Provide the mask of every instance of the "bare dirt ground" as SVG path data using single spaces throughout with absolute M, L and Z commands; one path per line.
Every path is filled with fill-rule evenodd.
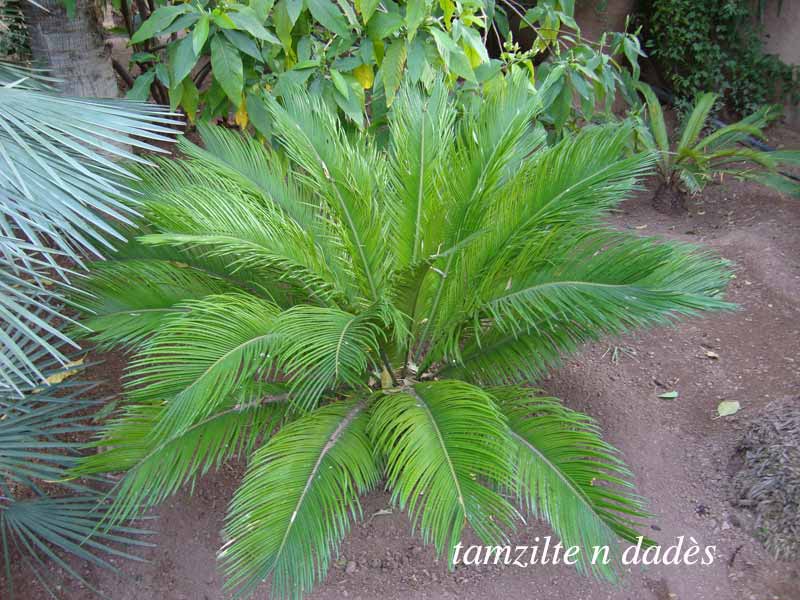
M 689 213 L 679 217 L 660 215 L 650 207 L 647 193 L 626 202 L 612 220 L 616 226 L 642 233 L 706 244 L 736 264 L 736 276 L 727 295 L 741 309 L 589 346 L 540 384 L 544 389 L 598 419 L 608 440 L 621 449 L 654 516 L 646 533 L 665 546 L 680 536 L 692 537 L 702 546 L 716 546 L 716 559 L 711 566 L 630 567 L 619 585 L 614 586 L 583 577 L 569 567 L 461 566 L 451 573 L 411 531 L 406 515 L 391 510 L 387 493 L 375 492 L 364 500 L 364 521 L 356 525 L 342 547 L 340 559 L 310 597 L 314 600 L 484 599 L 597 600 L 800 600 L 800 563 L 773 561 L 751 535 L 748 514 L 733 509 L 728 502 L 732 457 L 745 425 L 771 401 L 791 397 L 800 403 L 800 203 L 752 183 L 727 182 L 709 187 L 701 197 L 691 201 Z M 88 565 L 80 566 L 86 578 L 113 600 L 218 600 L 225 597 L 215 561 L 225 507 L 242 474 L 242 466 L 227 466 L 171 500 L 158 510 L 156 546 L 139 553 L 148 563 L 116 562 L 124 576 L 117 576 Z M 530 544 L 550 532 L 544 524 L 535 521 L 516 535 L 515 544 Z M 15 574 L 22 600 L 37 600 L 45 596 L 25 573 Z M 721 400 L 739 400 L 743 409 L 735 416 L 715 420 L 715 409 Z M 88 590 L 67 581 L 61 591 L 66 600 L 89 598 Z M 103 366 L 103 375 L 115 377 L 123 366 L 116 356 Z M 658 394 L 673 390 L 680 392 L 677 400 L 658 399 Z M 268 598 L 267 586 L 256 597 Z

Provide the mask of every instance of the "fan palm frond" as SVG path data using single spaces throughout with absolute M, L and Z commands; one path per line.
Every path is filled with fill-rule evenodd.
M 63 318 L 61 295 L 68 280 L 68 261 L 81 267 L 87 253 L 100 258 L 102 250 L 111 248 L 110 239 L 123 237 L 116 229 L 117 224 L 129 223 L 136 214 L 130 184 L 132 175 L 113 159 L 147 162 L 126 148 L 160 150 L 149 141 L 170 141 L 175 133 L 176 120 L 160 106 L 120 101 L 65 98 L 44 90 L 39 73 L 5 64 L 0 69 L 0 257 L 0 284 L 6 292 L 0 304 L 0 322 L 3 331 L 0 367 L 0 389 L 6 389 L 17 376 L 27 383 L 44 380 L 35 363 L 26 358 L 22 350 L 30 342 L 48 349 L 51 356 L 65 364 L 66 358 L 54 349 L 57 343 L 69 343 L 68 337 L 48 323 Z
M 67 480 L 67 472 L 78 463 L 83 442 L 79 438 L 91 435 L 94 429 L 88 417 L 101 406 L 101 400 L 87 400 L 86 396 L 97 384 L 73 376 L 81 367 L 61 368 L 48 359 L 46 349 L 31 354 L 41 361 L 43 372 L 53 383 L 39 389 L 19 380 L 16 386 L 21 395 L 8 391 L 0 393 L 0 548 L 6 574 L 6 594 L 14 599 L 13 581 L 10 577 L 12 554 L 19 559 L 50 594 L 54 594 L 55 584 L 47 562 L 53 562 L 88 588 L 97 592 L 66 559 L 66 554 L 112 570 L 117 570 L 104 556 L 114 556 L 140 560 L 123 547 L 147 544 L 140 537 L 150 532 L 130 525 L 119 524 L 99 530 L 106 520 L 108 507 L 103 504 L 104 491 L 88 480 Z

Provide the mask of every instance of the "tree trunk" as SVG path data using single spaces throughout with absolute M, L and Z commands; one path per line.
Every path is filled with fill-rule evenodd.
M 101 24 L 101 12 L 94 0 L 76 0 L 75 18 L 68 19 L 61 0 L 36 0 L 46 11 L 28 2 L 22 3 L 30 36 L 31 49 L 35 63 L 39 66 L 49 69 L 52 76 L 62 80 L 59 86 L 64 94 L 71 96 L 110 98 L 119 96 L 119 88 L 111 65 L 110 50 L 106 47 Z

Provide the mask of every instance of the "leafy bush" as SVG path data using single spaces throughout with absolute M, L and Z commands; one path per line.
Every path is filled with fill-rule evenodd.
M 368 133 L 347 134 L 323 100 L 300 90 L 287 96 L 285 104 L 268 97 L 264 108 L 273 121 L 276 148 L 219 128 L 200 126 L 205 149 L 181 140 L 182 161 L 161 161 L 159 169 L 140 171 L 144 236 L 132 235 L 113 260 L 95 264 L 85 289 L 95 298 L 84 321 L 99 344 L 133 350 L 125 409 L 96 444 L 109 449 L 86 459 L 76 474 L 124 471 L 109 517 L 113 523 L 161 501 L 208 470 L 235 456 L 247 456 L 248 470 L 229 507 L 220 557 L 230 588 L 247 594 L 270 575 L 276 596 L 300 597 L 326 572 L 341 540 L 361 513 L 359 498 L 385 477 L 395 505 L 407 510 L 422 538 L 452 562 L 452 549 L 468 525 L 486 543 L 498 543 L 525 512 L 546 518 L 566 545 L 610 544 L 636 538 L 637 519 L 646 515 L 639 498 L 630 492 L 629 471 L 590 418 L 522 386 L 538 378 L 584 341 L 727 306 L 719 297 L 730 275 L 725 262 L 687 245 L 644 238 L 608 229 L 601 221 L 653 164 L 650 153 L 625 156 L 629 127 L 591 127 L 548 147 L 541 128 L 532 124 L 542 100 L 524 82 L 504 80 L 476 110 L 459 110 L 441 82 L 427 95 L 412 86 L 400 88 L 390 111 L 388 148 L 379 147 Z M 584 552 L 580 569 L 613 579 L 616 565 L 590 565 Z
M 700 2 L 693 0 L 650 0 L 642 4 L 645 21 L 646 48 L 659 67 L 661 75 L 678 96 L 681 108 L 685 110 L 699 93 L 710 91 L 717 93 L 724 104 L 738 114 L 750 114 L 764 104 L 783 98 L 797 103 L 800 91 L 791 67 L 764 51 L 760 28 L 750 0 L 711 0 Z
M 728 174 L 740 178 L 755 179 L 783 191 L 794 192 L 793 185 L 777 173 L 778 165 L 785 162 L 797 163 L 796 151 L 764 152 L 740 144 L 751 136 L 763 138 L 762 129 L 781 112 L 776 106 L 766 106 L 737 122 L 720 128 L 702 137 L 717 97 L 714 93 L 701 94 L 685 119 L 678 133 L 679 139 L 672 149 L 661 105 L 650 87 L 640 83 L 639 88 L 645 99 L 646 115 L 637 116 L 636 138 L 638 145 L 655 153 L 658 159 L 656 164 L 661 183 L 654 197 L 657 206 L 670 209 L 683 208 L 683 193 L 699 193 L 714 175 Z
M 634 65 L 641 52 L 636 35 L 618 33 L 603 38 L 599 45 L 583 40 L 572 16 L 575 3 L 562 0 L 542 0 L 524 14 L 512 3 L 410 0 L 406 2 L 366 0 L 277 0 L 252 0 L 249 5 L 223 2 L 169 3 L 158 8 L 136 29 L 126 0 L 122 7 L 136 52 L 131 59 L 141 70 L 129 93 L 130 98 L 146 99 L 152 90 L 164 89 L 162 100 L 183 108 L 193 122 L 199 109 L 204 120 L 232 115 L 243 129 L 249 124 L 268 138 L 271 126 L 261 108 L 264 91 L 280 96 L 300 84 L 361 127 L 369 122 L 382 124 L 404 76 L 429 87 L 437 77 L 446 76 L 449 83 L 468 95 L 501 72 L 522 68 L 534 79 L 534 62 L 549 57 L 537 80 L 544 81 L 553 71 L 559 80 L 545 112 L 558 132 L 569 121 L 592 117 L 600 105 L 607 111 L 625 75 L 610 54 L 623 52 Z M 536 34 L 533 47 L 525 52 L 513 44 L 504 7 L 516 13 Z M 485 40 L 491 33 L 506 50 L 500 59 L 490 59 Z M 572 114 L 573 97 L 578 98 L 582 112 Z M 210 73 L 212 85 L 203 85 Z

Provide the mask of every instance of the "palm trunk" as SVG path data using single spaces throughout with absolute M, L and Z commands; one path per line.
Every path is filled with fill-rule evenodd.
M 28 2 L 22 2 L 30 36 L 31 49 L 37 66 L 49 68 L 51 75 L 62 80 L 61 89 L 66 95 L 86 97 L 119 97 L 119 88 L 111 65 L 110 50 L 106 47 L 101 24 L 101 12 L 93 0 L 76 0 L 76 9 L 74 18 L 68 18 L 61 0 L 36 0 L 46 11 Z

